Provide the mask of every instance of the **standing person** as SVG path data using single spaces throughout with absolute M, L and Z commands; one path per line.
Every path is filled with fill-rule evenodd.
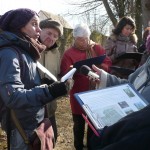
M 146 27 L 148 28 L 145 28 L 143 35 L 143 41 L 141 45 L 139 46 L 138 51 L 138 52 L 143 53 L 146 51 L 146 44 L 147 38 L 150 33 L 150 27 Z
M 98 44 L 90 40 L 90 35 L 91 33 L 89 27 L 85 24 L 80 24 L 75 27 L 73 31 L 74 41 L 74 45 L 67 50 L 64 54 L 61 61 L 61 67 L 60 71 L 61 75 L 63 75 L 67 73 L 70 69 L 72 65 L 77 62 L 83 60 L 105 54 L 105 50 Z M 71 91 L 70 92 L 70 101 L 73 119 L 73 123 L 74 143 L 74 147 L 78 150 L 82 150 L 84 145 L 83 144 L 84 135 L 85 127 L 85 122 L 82 116 L 83 112 L 84 113 L 82 109 L 74 97 L 74 93 L 82 92 L 91 89 L 91 85 L 92 86 L 87 77 L 79 73 L 75 73 L 73 77 L 74 81 L 74 85 Z M 107 56 L 104 61 L 101 65 L 101 69 L 102 68 L 107 71 L 109 70 L 109 66 L 111 65 L 111 61 Z M 90 137 L 92 134 L 92 132 L 90 128 L 88 128 L 87 137 L 87 145 L 88 149 L 90 149 L 89 145 L 89 141 Z
M 40 27 L 42 30 L 40 36 L 39 41 L 46 46 L 46 50 L 41 54 L 41 58 L 40 60 L 41 64 L 43 64 L 51 73 L 57 77 L 60 72 L 59 73 L 60 67 L 60 53 L 58 49 L 58 46 L 56 42 L 59 38 L 60 37 L 62 36 L 63 32 L 63 26 L 57 21 L 53 20 L 50 18 L 48 19 L 42 20 L 40 23 Z M 57 107 L 57 103 L 56 101 L 52 101 L 46 105 L 47 107 L 47 111 L 48 117 L 49 117 L 52 124 L 53 130 L 54 130 L 55 142 L 57 138 L 57 127 L 56 123 L 55 114 Z M 44 82 L 47 82 L 47 79 L 45 74 L 42 75 L 46 81 Z
M 55 82 L 50 85 L 45 84 L 41 85 L 41 79 L 38 71 L 36 62 L 40 57 L 40 53 L 45 50 L 45 46 L 39 43 L 37 40 L 39 38 L 41 30 L 39 26 L 39 18 L 36 12 L 29 9 L 23 8 L 14 10 L 10 10 L 0 17 L 0 28 L 4 31 L 0 35 L 0 48 L 1 46 L 0 55 L 0 96 L 6 107 L 14 110 L 16 114 L 17 119 L 19 120 L 22 127 L 31 143 L 33 142 L 32 136 L 36 128 L 37 128 L 44 118 L 45 110 L 45 105 L 59 96 L 61 96 L 67 93 L 66 87 L 66 83 Z M 12 120 L 9 120 L 10 130 L 10 150 L 29 150 L 29 145 L 26 144 L 14 123 Z M 2 114 L 2 125 L 6 130 L 6 117 L 7 113 L 6 108 Z M 19 52 L 19 53 L 15 52 L 15 47 Z M 50 142 L 51 138 L 49 140 L 45 142 Z M 21 57 L 18 55 L 20 53 Z M 23 58 L 20 60 L 20 57 Z
M 147 60 L 150 55 L 150 36 L 149 34 L 145 43 L 145 49 L 142 57 L 140 62 L 139 67 L 143 65 Z
M 112 61 L 112 65 L 114 66 L 123 67 L 121 68 L 135 69 L 138 65 L 137 61 L 133 59 L 117 59 L 118 56 L 124 53 L 129 52 L 137 52 L 136 44 L 137 42 L 137 37 L 135 33 L 136 26 L 134 20 L 131 18 L 126 16 L 122 18 L 121 18 L 119 22 L 118 23 L 110 36 L 106 41 L 105 45 L 106 53 L 111 59 Z M 120 77 L 125 77 L 125 75 L 115 71 L 116 70 L 112 70 L 111 73 L 112 74 L 114 74 Z

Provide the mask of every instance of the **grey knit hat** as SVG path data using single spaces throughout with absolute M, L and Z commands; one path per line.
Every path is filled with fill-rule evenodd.
M 41 29 L 46 28 L 53 28 L 57 30 L 58 30 L 60 36 L 64 35 L 63 34 L 63 27 L 61 23 L 55 20 L 53 20 L 50 18 L 43 20 L 40 22 L 40 27 Z
M 0 18 L 0 28 L 5 31 L 17 31 L 19 30 L 27 24 L 31 19 L 33 17 L 36 15 L 38 16 L 38 15 L 35 11 L 25 8 L 21 8 L 19 9 L 11 10 L 7 12 L 3 15 Z

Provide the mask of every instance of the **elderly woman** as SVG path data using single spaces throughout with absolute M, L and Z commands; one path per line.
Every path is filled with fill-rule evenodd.
M 94 57 L 103 55 L 104 53 L 105 55 L 105 51 L 101 46 L 94 42 L 90 40 L 90 34 L 91 34 L 90 30 L 86 24 L 79 24 L 73 29 L 74 42 L 73 46 L 67 50 L 65 52 L 62 58 L 61 62 L 61 66 L 60 70 L 61 74 L 62 75 L 66 74 L 70 69 L 72 65 L 77 62 L 83 60 Z M 83 148 L 83 142 L 85 127 L 85 122 L 83 118 L 82 117 L 82 113 L 84 113 L 82 109 L 77 102 L 74 97 L 74 93 L 86 91 L 92 88 L 89 80 L 88 77 L 87 77 L 83 75 L 78 72 L 78 73 L 75 74 L 73 78 L 74 80 L 74 85 L 70 93 L 70 101 L 73 119 L 73 123 L 74 123 L 73 127 L 74 139 L 74 145 L 76 149 L 77 150 L 82 150 Z M 101 63 L 101 68 L 102 68 L 106 71 L 108 71 L 111 64 L 110 58 L 106 57 L 103 63 L 102 65 Z M 92 130 L 88 129 L 87 144 L 88 146 L 88 140 L 91 135 Z
M 21 8 L 23 9 L 18 9 L 9 11 L 2 15 L 0 19 L 0 28 L 3 30 L 0 34 L 0 89 L 0 94 L 1 102 L 3 102 L 7 108 L 13 109 L 15 111 L 16 117 L 20 122 L 22 128 L 25 132 L 28 139 L 30 143 L 32 143 L 34 130 L 36 129 L 43 120 L 45 115 L 45 104 L 53 100 L 57 97 L 66 94 L 67 92 L 65 83 L 54 82 L 52 85 L 46 85 L 48 84 L 41 85 L 41 81 L 37 67 L 36 61 L 40 58 L 40 54 L 45 48 L 45 46 L 39 43 L 37 40 L 39 38 L 41 30 L 39 27 L 39 18 L 36 12 L 25 8 Z M 11 119 L 9 119 L 8 123 L 10 131 L 10 150 L 29 150 L 29 146 L 24 140 L 17 127 Z M 8 113 L 5 106 L 2 113 L 2 125 L 8 132 L 8 128 L 6 126 L 6 117 Z M 49 145 L 46 149 L 51 146 Z

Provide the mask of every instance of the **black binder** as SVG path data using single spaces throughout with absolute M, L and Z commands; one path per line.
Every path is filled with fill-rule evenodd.
M 141 60 L 141 56 L 142 58 L 143 53 L 135 52 L 126 52 L 128 53 L 123 53 L 118 55 L 116 58 L 117 59 L 134 59 L 138 62 L 142 61 Z
M 97 65 L 102 63 L 106 57 L 106 55 L 104 55 L 100 56 L 91 58 L 76 62 L 73 66 L 74 69 L 75 67 L 78 71 L 82 65 L 86 65 L 90 67 L 91 68 L 93 64 Z
M 121 74 L 128 75 L 134 72 L 136 70 L 132 69 L 124 68 L 116 66 L 111 66 L 110 69 L 115 71 Z

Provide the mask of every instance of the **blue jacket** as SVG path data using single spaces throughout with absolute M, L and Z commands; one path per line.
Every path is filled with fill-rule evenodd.
M 5 32 L 0 34 L 0 95 L 6 106 L 15 110 L 18 118 L 20 120 L 21 124 L 25 130 L 34 130 L 41 121 L 43 120 L 44 116 L 45 108 L 44 110 L 44 105 L 54 99 L 49 92 L 48 87 L 47 85 L 41 85 L 41 82 L 36 62 L 31 56 L 28 51 L 30 44 L 26 41 L 20 38 L 14 34 L 7 32 Z M 20 49 L 24 66 L 24 68 L 20 70 L 20 66 L 19 57 L 17 53 L 12 47 L 12 46 L 16 46 Z M 22 77 L 21 75 L 21 71 L 24 70 Z

